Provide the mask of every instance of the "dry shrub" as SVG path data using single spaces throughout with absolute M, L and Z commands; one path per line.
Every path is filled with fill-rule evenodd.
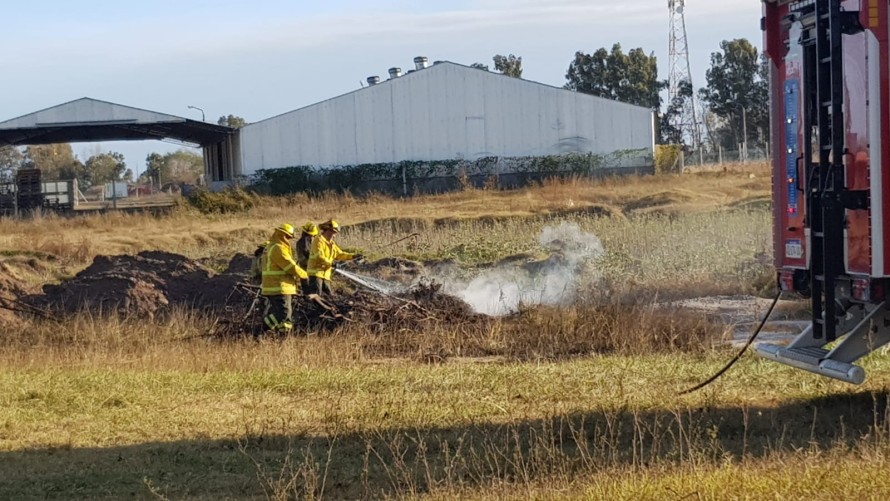
M 245 212 L 258 203 L 258 197 L 239 188 L 232 188 L 217 192 L 212 192 L 208 190 L 197 190 L 188 197 L 189 204 L 204 214 L 221 214 Z
M 456 178 L 458 183 L 459 191 L 464 192 L 471 192 L 475 191 L 475 189 L 465 167 L 459 167 Z
M 701 352 L 710 347 L 722 331 L 721 327 L 701 315 L 684 311 L 663 309 L 645 305 L 606 304 L 599 306 L 576 306 L 571 308 L 543 307 L 522 310 L 513 320 L 504 325 L 504 336 L 510 356 L 520 359 L 539 358 L 556 358 L 593 353 L 616 353 L 628 355 L 677 351 L 692 352 Z
M 655 172 L 659 173 L 680 172 L 682 154 L 682 145 L 671 144 L 673 145 L 656 145 L 655 152 Z
M 399 329 L 371 333 L 364 325 L 349 325 L 341 331 L 341 335 L 361 337 L 364 352 L 369 356 L 407 356 L 427 362 L 442 361 L 452 356 L 473 357 L 498 357 L 513 360 L 555 360 L 591 354 L 613 353 L 633 355 L 678 351 L 700 353 L 710 348 L 723 332 L 722 327 L 701 314 L 637 304 L 629 305 L 608 304 L 599 306 L 583 305 L 567 308 L 544 306 L 523 309 L 517 314 L 500 318 L 489 318 L 485 321 L 436 323 L 421 331 L 407 332 Z

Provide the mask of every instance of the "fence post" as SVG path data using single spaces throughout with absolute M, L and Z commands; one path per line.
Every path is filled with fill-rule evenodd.
M 406 164 L 402 163 L 402 169 L 401 169 L 403 185 L 403 196 L 407 196 L 407 185 L 406 170 L 405 165 Z
M 496 156 L 495 159 L 495 166 L 496 188 L 499 189 L 501 188 L 500 174 L 501 174 L 500 160 L 501 156 Z
M 720 165 L 723 165 L 723 150 L 722 145 L 718 145 L 718 161 Z

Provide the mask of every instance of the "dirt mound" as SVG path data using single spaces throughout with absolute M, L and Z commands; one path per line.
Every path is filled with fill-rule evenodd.
M 97 256 L 91 265 L 79 273 L 72 279 L 57 285 L 46 285 L 43 289 L 43 294 L 29 297 L 28 302 L 45 309 L 70 313 L 84 309 L 98 314 L 115 312 L 123 316 L 150 317 L 167 314 L 177 307 L 207 310 L 214 310 L 224 307 L 227 296 L 237 284 L 245 279 L 250 260 L 248 256 L 235 256 L 230 264 L 231 271 L 218 275 L 184 256 L 159 251 L 146 251 L 134 256 Z
M 0 326 L 7 327 L 18 323 L 20 319 L 15 312 L 23 313 L 27 312 L 27 306 L 20 303 L 20 299 L 26 296 L 34 287 L 28 285 L 28 277 L 32 281 L 36 280 L 37 275 L 45 271 L 47 266 L 44 260 L 53 260 L 44 256 L 22 255 L 11 255 L 0 259 Z
M 442 290 L 443 285 L 433 281 L 421 280 L 419 284 L 408 292 L 405 296 L 412 299 L 418 303 L 422 304 L 425 308 L 434 310 L 445 314 L 447 318 L 453 318 L 457 320 L 470 319 L 480 316 L 474 312 L 469 304 L 459 298 L 443 293 Z
M 680 203 L 693 201 L 693 197 L 688 194 L 672 190 L 647 195 L 627 203 L 624 208 L 626 213 L 640 212 L 644 212 L 650 209 L 661 208 L 675 205 Z
M 7 268 L 4 263 L 0 263 L 0 326 L 4 326 L 12 324 L 16 319 L 14 311 L 6 308 L 15 308 L 14 302 L 24 295 L 23 289 L 20 283 L 12 278 Z
M 45 285 L 42 294 L 28 296 L 25 303 L 53 313 L 69 314 L 84 310 L 97 314 L 115 314 L 128 318 L 146 318 L 161 317 L 179 309 L 196 310 L 213 316 L 218 320 L 215 335 L 228 336 L 261 333 L 265 304 L 256 285 L 250 283 L 248 275 L 252 258 L 246 255 L 237 255 L 231 259 L 225 272 L 219 274 L 184 256 L 165 252 L 147 251 L 134 256 L 125 255 L 96 257 L 91 265 L 69 280 L 57 285 Z M 294 317 L 296 330 L 301 333 L 325 331 L 350 322 L 359 322 L 376 332 L 394 332 L 420 329 L 432 322 L 477 322 L 486 317 L 474 313 L 468 305 L 459 299 L 443 294 L 439 284 L 425 282 L 400 295 L 352 289 L 344 283 L 339 294 L 329 298 L 295 296 Z M 396 260 L 377 265 L 378 271 L 393 270 L 409 271 L 421 266 L 409 261 Z

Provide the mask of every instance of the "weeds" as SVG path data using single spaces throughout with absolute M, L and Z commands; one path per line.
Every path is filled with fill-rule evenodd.
M 259 198 L 239 188 L 232 188 L 219 192 L 212 192 L 208 190 L 197 190 L 186 198 L 188 203 L 199 211 L 204 214 L 215 214 L 244 213 L 257 204 Z
M 450 258 L 481 269 L 501 263 L 542 259 L 535 238 L 542 228 L 568 220 L 601 239 L 606 253 L 584 265 L 578 301 L 567 308 L 522 306 L 516 314 L 471 325 L 442 321 L 418 332 L 350 324 L 330 334 L 269 341 L 208 339 L 214 320 L 183 310 L 158 320 L 79 314 L 57 322 L 31 319 L 3 332 L 0 357 L 0 498 L 99 497 L 330 499 L 350 498 L 611 499 L 822 497 L 888 498 L 889 416 L 887 408 L 890 362 L 875 356 L 863 361 L 871 376 L 862 390 L 749 358 L 701 394 L 677 398 L 673 393 L 711 374 L 725 362 L 726 352 L 710 349 L 721 329 L 703 318 L 655 306 L 670 299 L 717 293 L 757 292 L 771 286 L 770 212 L 745 202 L 766 195 L 770 181 L 730 169 L 725 172 L 629 179 L 548 181 L 518 192 L 475 190 L 401 201 L 376 195 L 358 198 L 330 193 L 274 199 L 255 197 L 245 212 L 180 208 L 167 218 L 112 213 L 68 220 L 38 213 L 30 222 L 0 220 L 3 277 L 30 286 L 86 264 L 95 255 L 155 249 L 177 252 L 217 265 L 236 252 L 248 252 L 278 223 L 335 218 L 355 224 L 343 231 L 340 242 L 379 255 L 407 256 L 439 263 Z
M 890 443 L 886 442 L 887 405 L 868 401 L 887 398 L 884 392 L 844 400 L 851 408 L 840 411 L 830 399 L 788 404 L 778 409 L 719 408 L 703 409 L 686 408 L 595 410 L 501 424 L 471 423 L 451 428 L 378 429 L 337 434 L 335 439 L 294 438 L 290 435 L 256 436 L 240 445 L 243 453 L 249 457 L 269 499 L 321 498 L 326 491 L 318 487 L 330 481 L 332 497 L 366 498 L 477 497 L 481 499 L 511 497 L 585 497 L 584 492 L 599 492 L 594 496 L 656 499 L 680 492 L 708 491 L 709 497 L 724 498 L 726 483 L 739 485 L 732 493 L 760 497 L 777 489 L 767 480 L 774 475 L 783 478 L 816 465 L 845 470 L 858 463 L 861 457 L 871 458 L 865 470 L 882 478 L 881 467 L 886 467 Z M 790 494 L 799 492 L 844 493 L 852 486 L 832 474 L 809 478 L 805 485 L 786 481 L 781 489 Z M 776 419 L 801 419 L 779 442 L 764 440 Z M 836 428 L 815 436 L 808 431 L 848 419 L 855 438 Z M 874 496 L 888 491 L 890 483 L 877 479 L 860 484 Z M 869 424 L 867 415 L 875 411 L 882 416 L 882 423 Z M 728 470 L 747 479 L 746 483 L 726 478 Z M 824 418 L 811 411 L 811 407 L 830 414 Z

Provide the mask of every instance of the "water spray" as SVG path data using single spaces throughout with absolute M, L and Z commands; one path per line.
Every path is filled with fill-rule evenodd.
M 379 279 L 365 275 L 361 275 L 340 269 L 340 268 L 333 269 L 339 274 L 354 282 L 359 284 L 373 291 L 388 295 L 404 291 L 405 287 L 398 284 Z

